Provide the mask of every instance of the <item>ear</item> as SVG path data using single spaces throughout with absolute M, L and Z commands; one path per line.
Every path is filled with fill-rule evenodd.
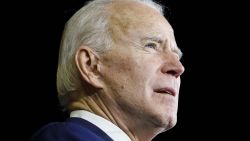
M 76 65 L 81 75 L 82 79 L 83 79 L 87 82 L 93 86 L 97 88 L 102 88 L 102 83 L 101 83 L 99 71 L 100 71 L 99 57 L 87 46 L 81 46 L 77 51 L 75 55 L 75 59 Z

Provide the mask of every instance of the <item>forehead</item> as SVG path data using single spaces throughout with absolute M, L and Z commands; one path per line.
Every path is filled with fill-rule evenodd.
M 161 13 L 160 13 L 156 10 L 146 5 L 140 3 L 128 1 L 119 1 L 119 0 L 111 4 L 108 8 L 109 13 L 110 11 L 110 20 L 109 20 L 111 24 L 110 30 L 112 34 L 113 39 L 117 39 L 126 36 L 130 38 L 135 38 L 139 36 L 142 38 L 146 36 L 155 36 L 164 38 L 173 36 L 173 32 L 172 28 L 168 22 Z

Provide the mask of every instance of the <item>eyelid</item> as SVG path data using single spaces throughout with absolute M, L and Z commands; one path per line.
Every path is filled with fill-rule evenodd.
M 152 40 L 148 40 L 144 42 L 147 43 L 154 43 L 159 44 L 159 42 L 157 41 Z
M 159 45 L 160 44 L 154 41 L 147 41 L 144 46 L 145 47 L 149 45 L 155 45 L 154 49 L 158 49 Z

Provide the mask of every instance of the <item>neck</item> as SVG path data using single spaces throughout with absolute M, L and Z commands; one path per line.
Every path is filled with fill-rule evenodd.
M 86 110 L 102 117 L 110 121 L 121 129 L 129 136 L 132 141 L 149 141 L 158 134 L 163 130 L 159 130 L 159 128 L 152 128 L 149 124 L 144 122 L 143 123 L 141 122 L 145 120 L 142 120 L 137 117 L 132 115 L 128 116 L 128 114 L 124 112 L 120 106 L 116 104 L 112 101 L 105 99 L 98 94 L 94 94 L 90 96 L 85 96 L 71 103 L 70 107 L 69 105 L 69 109 L 70 111 L 77 110 Z

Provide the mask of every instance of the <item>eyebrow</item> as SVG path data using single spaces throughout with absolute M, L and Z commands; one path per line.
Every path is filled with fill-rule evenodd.
M 145 37 L 141 40 L 148 40 L 156 42 L 162 44 L 164 42 L 161 38 L 157 37 Z M 182 58 L 183 54 L 179 47 L 177 46 L 173 46 L 175 47 L 171 47 L 171 50 L 178 55 L 180 59 Z
M 161 38 L 157 37 L 145 37 L 141 40 L 149 40 L 160 43 L 163 43 L 163 40 Z

